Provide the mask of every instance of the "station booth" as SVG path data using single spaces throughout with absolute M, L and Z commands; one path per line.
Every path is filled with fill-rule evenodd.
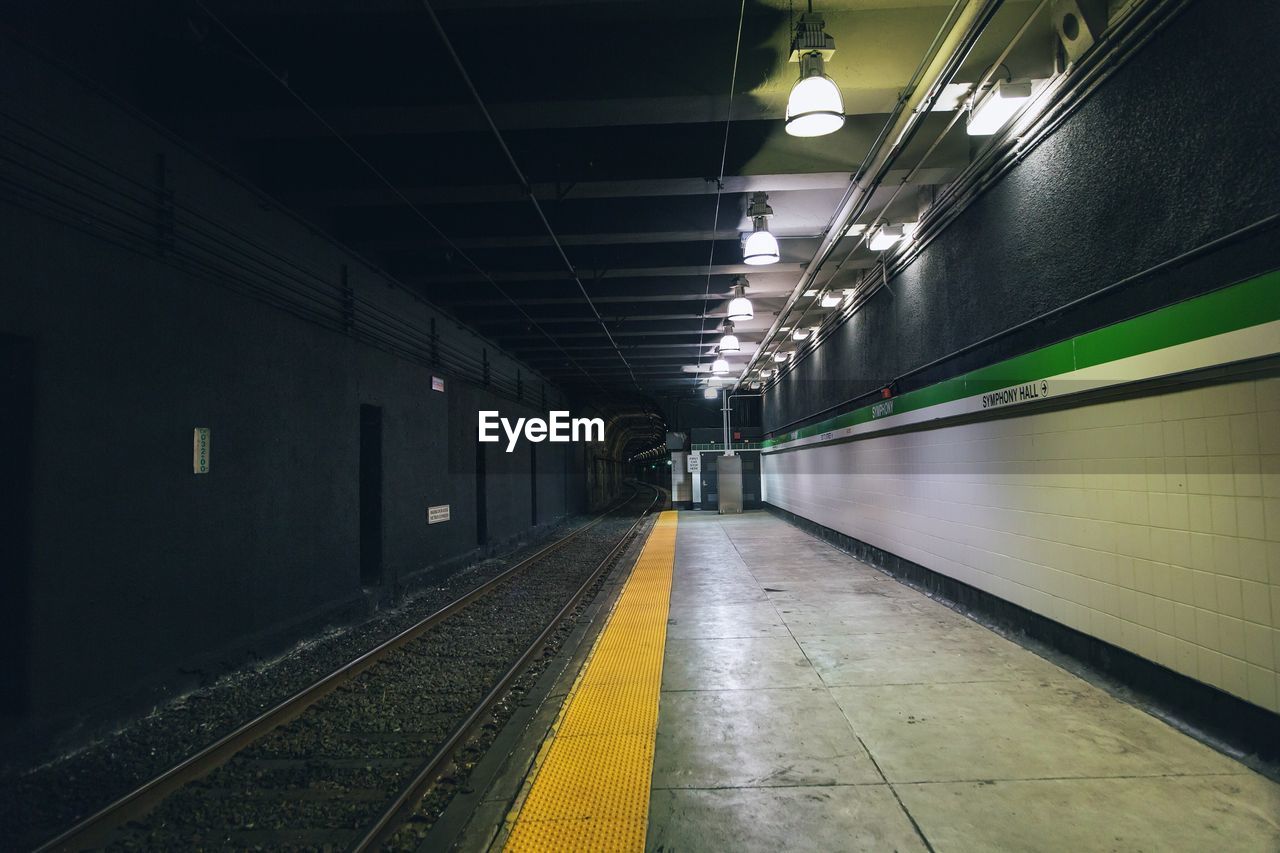
M 761 447 L 757 430 L 736 430 L 729 445 L 732 455 L 727 455 L 722 432 L 715 429 L 694 429 L 683 450 L 671 449 L 671 478 L 672 504 L 674 508 L 731 513 L 762 508 L 761 480 Z

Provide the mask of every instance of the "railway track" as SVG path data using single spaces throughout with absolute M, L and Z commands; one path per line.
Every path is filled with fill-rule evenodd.
M 643 486 L 630 499 L 514 565 L 45 843 L 38 850 L 173 849 L 371 850 L 380 848 L 411 814 L 421 798 L 454 764 L 454 756 L 478 727 L 490 721 L 506 693 L 615 562 L 662 495 Z

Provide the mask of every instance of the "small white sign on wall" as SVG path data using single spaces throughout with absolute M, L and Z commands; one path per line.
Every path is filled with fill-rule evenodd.
M 697 452 L 691 452 L 687 458 L 687 472 L 694 473 L 700 472 L 700 466 L 701 454 Z
M 445 392 L 445 383 L 443 378 L 435 376 L 432 376 L 432 390 L 438 392 Z
M 195 474 L 205 474 L 209 472 L 210 460 L 210 428 L 195 428 L 193 443 L 193 470 Z
M 427 519 L 429 525 L 444 522 L 450 521 L 450 505 L 440 505 L 438 506 L 431 506 L 428 508 Z

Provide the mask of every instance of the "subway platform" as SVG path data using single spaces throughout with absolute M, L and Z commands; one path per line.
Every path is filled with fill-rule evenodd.
M 496 794 L 488 814 L 506 813 L 500 826 L 486 834 L 471 832 L 465 848 L 499 850 L 997 850 L 1280 850 L 1280 785 L 1183 732 L 767 512 L 731 516 L 668 511 L 656 524 L 594 645 L 555 708 L 547 739 L 528 748 L 529 761 L 505 773 L 515 794 Z

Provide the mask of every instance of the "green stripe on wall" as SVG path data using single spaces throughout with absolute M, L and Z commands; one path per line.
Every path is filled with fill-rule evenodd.
M 1038 349 L 893 398 L 893 415 L 897 415 L 1044 378 L 1054 376 L 1273 321 L 1280 320 L 1280 269 L 1202 296 L 1196 297 Z M 765 448 L 872 421 L 873 403 L 762 443 Z

